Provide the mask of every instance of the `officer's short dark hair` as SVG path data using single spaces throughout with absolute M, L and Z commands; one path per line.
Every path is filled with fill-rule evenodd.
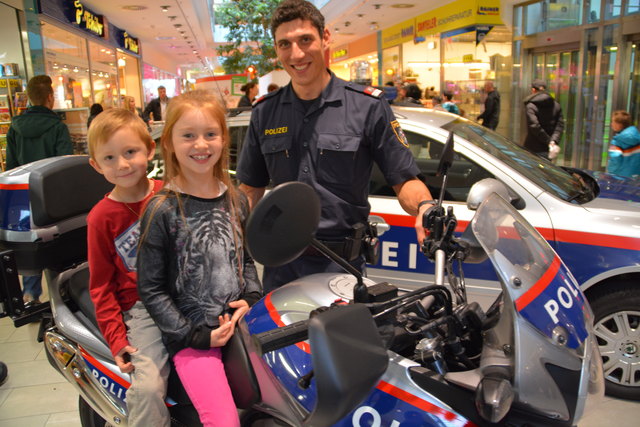
M 540 79 L 534 79 L 531 86 L 535 89 L 541 91 L 546 89 L 546 83 L 544 80 Z
M 277 29 L 281 24 L 298 19 L 309 21 L 315 26 L 321 38 L 324 31 L 325 23 L 324 17 L 316 7 L 310 2 L 303 0 L 285 0 L 274 10 L 271 20 L 271 30 L 272 36 L 275 42 L 275 34 Z
M 48 99 L 49 95 L 53 93 L 52 83 L 52 79 L 47 75 L 38 75 L 30 79 L 27 85 L 27 95 L 32 105 L 37 106 L 42 106 L 46 104 Z

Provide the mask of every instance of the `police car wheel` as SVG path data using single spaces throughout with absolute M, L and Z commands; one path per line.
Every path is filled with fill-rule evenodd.
M 612 286 L 608 285 L 589 295 L 589 300 L 595 316 L 594 330 L 603 362 L 605 381 L 605 391 L 607 395 L 625 399 L 640 400 L 640 288 L 630 282 L 623 282 Z

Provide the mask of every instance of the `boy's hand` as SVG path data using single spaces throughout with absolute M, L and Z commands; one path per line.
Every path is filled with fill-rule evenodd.
M 135 369 L 133 365 L 130 360 L 130 354 L 137 351 L 137 349 L 129 345 L 128 345 L 121 349 L 115 357 L 116 363 L 122 373 L 130 373 Z
M 249 308 L 247 301 L 243 300 L 239 300 L 235 301 L 229 302 L 229 307 L 235 309 L 231 318 L 231 322 L 234 329 L 237 322 L 248 312 Z
M 234 326 L 231 322 L 229 315 L 225 314 L 224 316 L 219 316 L 219 322 L 220 326 L 218 328 L 211 331 L 210 340 L 210 347 L 221 347 L 226 344 L 233 334 L 234 330 Z

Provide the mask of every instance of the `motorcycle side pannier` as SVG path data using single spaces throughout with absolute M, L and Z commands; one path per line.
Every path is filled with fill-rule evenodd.
M 86 260 L 87 252 L 86 229 L 86 216 L 93 206 L 111 190 L 113 186 L 91 167 L 86 155 L 77 155 L 48 158 L 31 163 L 0 174 L 0 248 L 14 250 L 19 272 L 24 275 L 34 275 L 47 268 L 59 271 L 70 266 Z

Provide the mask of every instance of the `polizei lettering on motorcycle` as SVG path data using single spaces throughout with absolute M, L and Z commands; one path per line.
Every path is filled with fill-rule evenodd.
M 92 367 L 91 370 L 93 375 L 98 381 L 102 387 L 106 390 L 112 395 L 118 399 L 126 403 L 126 390 L 121 386 L 115 382 L 111 380 L 105 375 L 104 375 L 96 368 Z

